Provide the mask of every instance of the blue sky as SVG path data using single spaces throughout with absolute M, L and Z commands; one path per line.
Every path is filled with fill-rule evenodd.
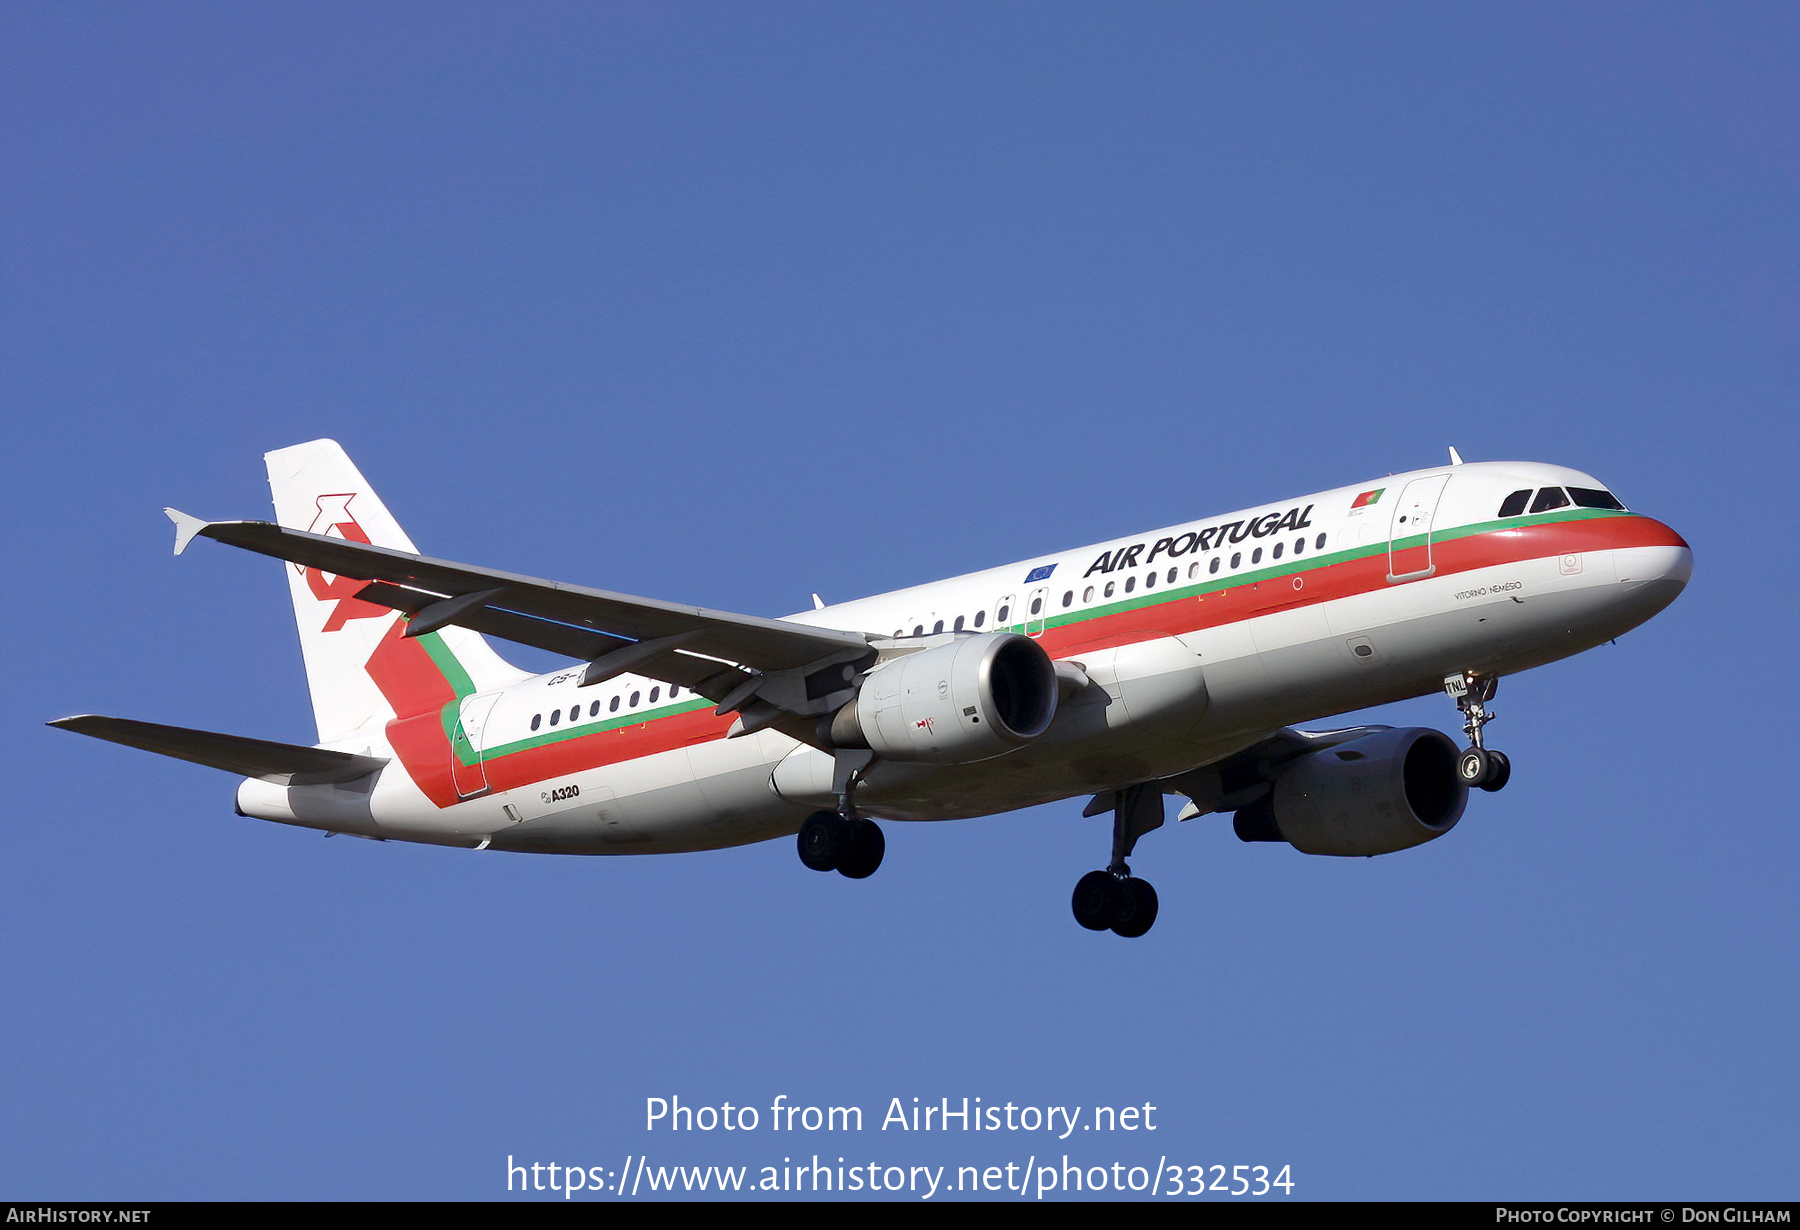
M 613 1167 L 624 1158 L 761 1166 L 791 1156 L 982 1167 L 1062 1152 L 1083 1163 L 1289 1164 L 1305 1198 L 1793 1198 L 1799 1141 L 1792 756 L 1797 236 L 1796 9 L 1772 5 L 14 5 L 0 11 L 0 404 L 8 424 L 7 851 L 0 868 L 0 1196 L 14 1198 L 503 1197 L 505 1157 Z M 1157 929 L 1136 943 L 1077 929 L 1067 894 L 1108 843 L 1077 800 L 976 822 L 888 827 L 887 864 L 861 884 L 804 872 L 787 841 L 693 856 L 606 860 L 500 856 L 340 839 L 235 818 L 226 776 L 43 728 L 45 718 L 91 710 L 303 742 L 313 737 L 289 606 L 273 563 L 207 545 L 171 561 L 164 503 L 212 517 L 267 516 L 262 452 L 326 434 L 343 441 L 424 551 L 496 567 L 767 615 L 883 590 L 1442 460 L 1524 458 L 1585 468 L 1695 545 L 1696 579 L 1674 607 L 1612 646 L 1503 682 L 1490 738 L 1513 757 L 1514 779 L 1438 843 L 1378 860 L 1333 860 L 1237 841 L 1217 816 L 1150 834 L 1132 861 L 1163 899 Z M 964 1135 L 646 1135 L 646 1097 L 702 1104 L 859 1104 L 876 1119 L 893 1098 L 1159 1106 L 1157 1133 L 1071 1141 Z M 1372 716 L 1455 729 L 1449 702 L 1426 697 Z

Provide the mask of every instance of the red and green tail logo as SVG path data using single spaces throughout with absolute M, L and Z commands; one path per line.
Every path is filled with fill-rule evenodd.
M 366 668 L 397 716 L 386 727 L 387 739 L 414 782 L 439 808 L 455 804 L 460 796 L 453 775 L 453 756 L 460 752 L 465 761 L 479 757 L 462 733 L 459 713 L 462 699 L 476 691 L 471 679 L 437 632 L 410 639 L 404 636 L 405 621 L 396 619 L 367 662 Z
M 392 609 L 360 600 L 354 596 L 366 583 L 354 578 L 335 576 L 328 581 L 322 570 L 297 566 L 314 597 L 321 602 L 337 600 L 322 629 L 326 632 L 339 631 L 349 620 L 392 615 Z M 370 538 L 347 508 L 355 493 L 320 495 L 317 500 L 317 514 L 306 532 L 329 536 L 337 536 L 352 542 L 370 545 Z

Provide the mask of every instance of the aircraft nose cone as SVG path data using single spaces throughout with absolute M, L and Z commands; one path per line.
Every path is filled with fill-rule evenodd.
M 1677 533 L 1660 523 L 1648 522 L 1647 542 L 1614 550 L 1614 561 L 1619 584 L 1617 609 L 1628 616 L 1632 627 L 1643 622 L 1669 605 L 1682 593 L 1692 575 L 1693 563 L 1691 547 Z
M 1692 551 L 1688 543 L 1677 533 L 1662 523 L 1650 521 L 1656 532 L 1652 536 L 1662 540 L 1652 544 L 1622 548 L 1615 551 L 1615 563 L 1619 582 L 1627 584 L 1660 583 L 1658 587 L 1670 587 L 1676 594 L 1685 587 L 1691 577 L 1693 568 Z

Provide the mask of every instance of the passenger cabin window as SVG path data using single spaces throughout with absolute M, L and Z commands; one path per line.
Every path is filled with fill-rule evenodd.
M 1168 571 L 1166 579 L 1167 583 L 1171 584 L 1175 583 L 1178 578 L 1178 568 L 1171 567 Z
M 978 611 L 974 619 L 974 627 L 979 628 L 983 626 L 985 619 L 985 611 Z
M 1221 567 L 1222 557 L 1213 557 L 1209 566 L 1209 574 L 1216 574 Z
M 1587 508 L 1625 511 L 1624 507 L 1610 492 L 1600 489 L 1588 489 L 1569 486 L 1568 492 L 1577 507 Z
M 1062 606 L 1066 608 L 1070 607 L 1073 602 L 1074 595 L 1073 591 L 1066 591 L 1062 600 Z
M 576 704 L 571 708 L 569 720 L 572 722 L 578 721 L 580 717 L 580 705 Z
M 1115 582 L 1107 582 L 1104 589 L 1104 597 L 1109 598 L 1113 596 L 1115 592 Z
M 1326 544 L 1327 536 L 1324 532 L 1317 535 L 1314 545 L 1314 549 L 1322 550 Z
M 1242 558 L 1242 553 L 1234 553 L 1230 561 L 1230 565 L 1232 569 L 1237 569 L 1240 565 Z
M 1261 562 L 1263 553 L 1263 549 L 1259 547 L 1252 551 L 1251 561 L 1253 565 Z
M 1517 516 L 1524 513 L 1531 495 L 1531 489 L 1515 491 L 1508 495 L 1500 506 L 1498 516 L 1502 518 Z
M 1303 553 L 1305 546 L 1305 538 L 1298 538 L 1293 546 L 1293 552 L 1297 555 Z
M 1547 487 L 1540 490 L 1530 509 L 1531 513 L 1539 513 L 1567 506 L 1570 502 L 1560 487 Z
M 660 687 L 653 687 L 649 695 L 648 702 L 654 705 L 658 700 L 660 692 Z
M 944 629 L 944 621 L 940 619 L 935 622 L 933 628 L 933 635 L 941 634 Z
M 1005 624 L 1009 617 L 1010 611 L 1010 607 L 1006 605 L 1002 605 L 997 611 L 996 620 L 997 624 Z
M 589 715 L 590 718 L 597 718 L 600 712 L 601 706 L 600 701 L 596 700 L 590 704 Z
M 541 727 L 542 718 L 542 714 L 536 714 L 531 718 L 530 729 L 536 731 Z
M 1154 588 L 1157 582 L 1157 573 L 1151 572 L 1146 575 L 1145 584 L 1146 589 Z
M 1084 589 L 1082 599 L 1084 603 L 1089 603 L 1094 600 L 1095 590 L 1093 586 L 1089 586 Z
M 1271 551 L 1271 558 L 1277 560 L 1281 558 L 1284 550 L 1284 543 L 1276 543 Z
M 1136 585 L 1137 577 L 1128 577 L 1124 583 L 1124 592 L 1128 594 L 1134 592 Z
M 611 699 L 608 706 L 609 712 L 617 712 L 620 706 L 621 700 L 620 696 L 614 695 Z
M 915 637 L 923 635 L 924 629 L 922 624 L 914 626 L 913 633 Z
M 629 701 L 629 706 L 633 708 L 637 707 L 640 702 L 641 692 L 634 691 L 630 696 Z
M 560 708 L 551 712 L 549 718 L 550 725 L 554 727 L 558 725 L 561 715 Z
M 953 626 L 953 630 L 959 632 L 964 629 L 965 617 L 960 615 L 955 618 Z
M 1191 580 L 1196 579 L 1200 574 L 1200 566 L 1198 562 L 1194 562 L 1189 565 L 1188 572 L 1188 578 Z

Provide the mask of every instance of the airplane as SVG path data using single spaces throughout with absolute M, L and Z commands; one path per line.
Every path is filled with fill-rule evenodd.
M 1127 864 L 1140 837 L 1164 824 L 1166 795 L 1186 798 L 1179 820 L 1226 812 L 1242 841 L 1284 841 L 1306 854 L 1371 857 L 1435 841 L 1459 822 L 1472 789 L 1502 789 L 1512 765 L 1483 739 L 1499 678 L 1605 644 L 1672 603 L 1692 575 L 1690 546 L 1665 524 L 1628 509 L 1593 476 L 1539 463 L 1465 462 L 1402 473 L 863 599 L 772 619 L 650 599 L 423 557 L 338 443 L 323 439 L 266 454 L 276 521 L 206 521 L 169 508 L 178 556 L 199 536 L 285 561 L 319 738 L 309 747 L 99 715 L 61 718 L 50 725 L 236 773 L 238 815 L 338 833 L 487 850 L 604 855 L 692 852 L 793 836 L 804 867 L 860 880 L 883 861 L 883 822 L 965 819 L 1086 795 L 1085 815 L 1112 814 L 1111 860 L 1080 878 L 1070 903 L 1081 927 L 1135 938 L 1156 921 L 1157 895 Z M 1304 731 L 1295 724 L 1443 690 L 1463 715 L 1464 747 L 1436 729 L 1371 725 Z M 571 659 L 569 668 L 533 675 L 506 663 L 488 637 L 534 646 Z

